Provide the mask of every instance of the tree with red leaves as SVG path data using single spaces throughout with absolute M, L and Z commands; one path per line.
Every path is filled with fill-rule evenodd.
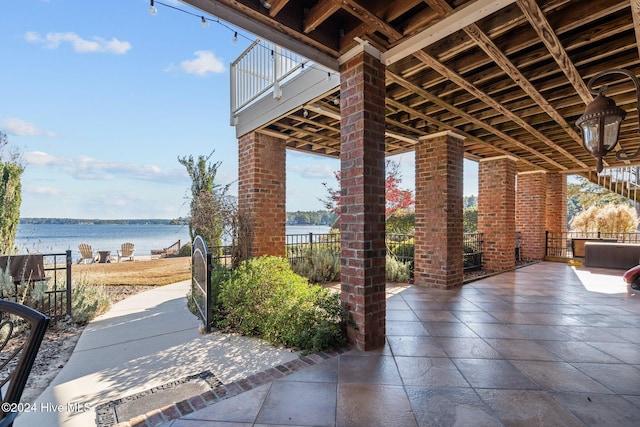
M 415 199 L 411 190 L 400 188 L 402 180 L 399 163 L 392 160 L 386 160 L 386 176 L 385 180 L 386 202 L 385 211 L 387 220 L 396 215 L 403 215 L 413 210 L 415 203 Z M 340 214 L 340 189 L 331 188 L 328 183 L 323 182 L 323 185 L 326 189 L 329 197 L 319 200 L 325 204 L 326 209 L 333 211 L 339 216 Z M 341 176 L 338 170 L 334 175 L 339 185 Z

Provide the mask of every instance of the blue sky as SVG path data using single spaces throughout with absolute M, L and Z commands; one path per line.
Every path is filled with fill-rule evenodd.
M 203 29 L 200 19 L 157 4 L 157 16 L 148 15 L 148 0 L 4 0 L 0 22 L 0 49 L 3 65 L 0 69 L 0 128 L 8 134 L 10 145 L 4 150 L 19 150 L 26 168 L 22 178 L 22 217 L 113 218 L 174 218 L 188 215 L 190 179 L 177 157 L 206 155 L 215 149 L 214 160 L 222 162 L 217 179 L 222 185 L 237 180 L 237 142 L 234 128 L 229 125 L 229 64 L 239 56 L 254 38 L 247 31 L 213 22 Z M 338 160 L 288 151 L 287 159 L 287 211 L 323 209 L 318 199 L 326 196 L 322 182 L 335 183 L 332 172 L 339 168 Z M 474 162 L 465 161 L 465 195 L 477 194 L 477 168 Z M 404 188 L 413 188 L 413 153 L 395 159 L 401 162 Z M 175 0 L 164 0 L 168 4 L 202 14 Z M 232 39 L 237 29 L 240 41 L 233 45 Z

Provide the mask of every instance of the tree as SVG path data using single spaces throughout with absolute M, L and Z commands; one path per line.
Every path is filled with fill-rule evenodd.
M 4 160 L 3 150 L 9 143 L 6 133 L 0 131 L 0 252 L 4 254 L 13 254 L 15 238 L 19 222 L 21 199 L 21 176 L 24 170 L 19 158 L 19 154 L 11 153 L 8 160 Z
M 610 203 L 602 206 L 598 206 L 594 205 L 576 215 L 572 220 L 570 224 L 572 230 L 584 232 L 623 233 L 636 231 L 639 223 L 639 219 L 635 209 L 627 204 L 620 204 Z
M 178 158 L 179 162 L 185 167 L 192 180 L 191 191 L 191 218 L 189 222 L 189 231 L 192 241 L 198 235 L 202 236 L 209 246 L 221 246 L 223 233 L 225 232 L 225 224 L 229 224 L 228 219 L 229 212 L 235 212 L 234 203 L 227 193 L 231 184 L 219 185 L 214 182 L 221 162 L 208 162 L 215 152 L 213 150 L 208 156 L 200 155 L 195 162 L 193 156 Z
M 407 228 L 406 221 L 388 221 L 394 217 L 399 217 L 413 214 L 415 203 L 412 191 L 400 188 L 402 180 L 399 163 L 392 160 L 386 160 L 386 172 L 385 185 L 386 201 L 385 212 L 388 225 L 396 223 L 401 224 L 404 231 Z M 328 195 L 325 199 L 320 199 L 328 210 L 335 212 L 339 217 L 340 213 L 340 189 L 331 188 L 328 183 L 322 182 L 323 186 L 327 189 Z M 336 171 L 334 175 L 340 187 L 340 182 L 341 178 L 340 171 Z M 401 232 L 394 230 L 388 230 L 391 232 Z M 412 227 L 416 223 L 414 218 Z
M 586 210 L 593 206 L 597 207 L 606 205 L 611 203 L 616 204 L 625 204 L 631 206 L 632 202 L 628 198 L 610 191 L 600 185 L 590 182 L 586 178 L 579 176 L 574 176 L 575 183 L 567 183 L 567 210 L 568 222 L 571 223 L 573 218 L 581 212 Z
M 464 208 L 463 213 L 463 227 L 464 233 L 476 233 L 478 226 L 478 205 L 473 205 L 468 207 Z

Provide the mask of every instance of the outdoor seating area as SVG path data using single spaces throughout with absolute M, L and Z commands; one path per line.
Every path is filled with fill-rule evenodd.
M 112 250 L 100 250 L 96 251 L 94 256 L 94 251 L 91 245 L 84 243 L 77 245 L 82 257 L 78 260 L 78 264 L 87 262 L 91 263 L 95 262 L 100 263 L 108 263 L 112 262 L 113 258 L 111 254 Z M 128 242 L 126 242 L 121 245 L 120 249 L 116 250 L 118 263 L 126 258 L 130 261 L 135 261 L 135 244 Z

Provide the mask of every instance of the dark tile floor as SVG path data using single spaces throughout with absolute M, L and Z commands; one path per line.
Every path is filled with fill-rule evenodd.
M 387 309 L 387 344 L 383 349 L 365 353 L 352 351 L 168 423 L 173 427 L 206 426 L 459 426 L 640 426 L 640 295 L 629 295 L 621 279 L 622 270 L 590 271 L 557 263 L 540 263 L 468 284 L 461 288 L 449 291 L 411 287 L 390 288 Z

